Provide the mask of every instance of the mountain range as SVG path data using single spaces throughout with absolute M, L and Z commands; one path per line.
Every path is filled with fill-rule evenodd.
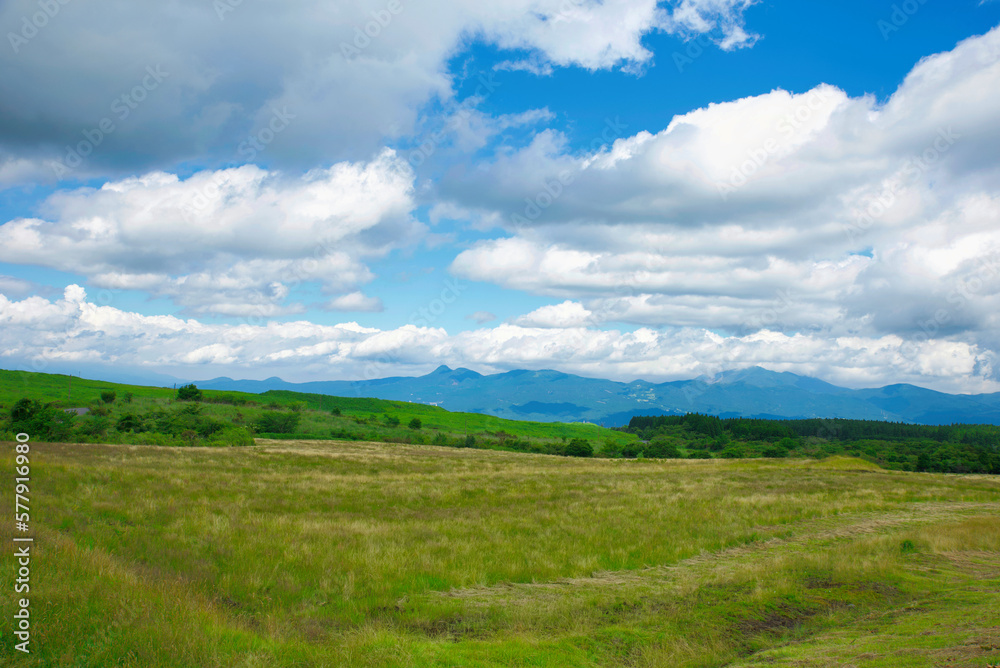
M 749 417 L 774 419 L 845 418 L 928 424 L 972 423 L 1000 425 L 1000 393 L 956 396 L 902 383 L 874 389 L 847 389 L 814 378 L 753 367 L 690 380 L 655 383 L 639 380 L 627 383 L 578 376 L 551 370 L 516 370 L 487 376 L 465 368 L 452 369 L 443 365 L 424 377 L 395 377 L 357 381 L 318 381 L 294 384 L 275 377 L 264 380 L 235 380 L 223 377 L 196 383 L 201 388 L 259 393 L 275 389 L 341 396 L 371 397 L 437 405 L 452 411 L 472 412 L 519 420 L 577 422 L 590 422 L 607 426 L 620 426 L 636 415 L 680 414 L 696 412 L 724 417 Z

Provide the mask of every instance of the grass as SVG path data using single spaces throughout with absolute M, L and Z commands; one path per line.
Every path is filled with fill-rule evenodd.
M 17 661 L 23 666 L 456 666 L 889 666 L 979 666 L 1000 660 L 996 630 L 1000 623 L 1000 481 L 995 477 L 885 472 L 861 460 L 591 460 L 468 449 L 330 441 L 264 441 L 254 448 L 169 448 L 121 445 L 32 444 L 32 521 L 37 543 L 32 566 L 33 655 Z M 13 568 L 4 568 L 0 580 L 3 619 L 13 615 Z M 12 635 L 0 637 L 0 657 L 14 655 Z M 2 471 L 14 468 L 11 444 L 3 444 Z M 10 545 L 12 526 L 4 524 L 0 536 Z

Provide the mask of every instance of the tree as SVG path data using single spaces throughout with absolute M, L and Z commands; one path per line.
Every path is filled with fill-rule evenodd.
M 101 401 L 106 404 L 111 404 L 115 402 L 116 398 L 116 393 L 113 391 L 102 391 L 100 394 Z
M 470 448 L 475 446 L 476 442 L 474 435 L 470 434 L 465 437 L 464 443 L 464 447 Z
M 299 423 L 301 417 L 300 413 L 293 412 L 285 413 L 273 411 L 265 411 L 258 422 L 258 428 L 260 432 L 269 433 L 294 433 Z
M 644 456 L 651 458 L 671 458 L 673 459 L 680 458 L 680 454 L 675 444 L 668 438 L 664 436 L 657 436 L 652 439 L 649 444 L 644 450 Z
M 723 458 L 746 458 L 746 453 L 741 446 L 731 445 L 721 451 L 720 456 Z
M 573 438 L 565 448 L 566 456 L 583 457 L 593 457 L 593 447 L 588 441 L 578 438 Z
M 202 397 L 202 391 L 197 388 L 195 384 L 189 384 L 178 388 L 177 395 L 177 401 L 201 401 Z
M 50 405 L 44 405 L 39 401 L 26 398 L 22 398 L 14 404 L 10 412 L 11 430 L 17 433 L 26 433 L 37 439 L 46 439 L 54 441 L 67 439 L 72 432 L 73 416 Z
M 622 456 L 625 458 L 637 458 L 642 452 L 644 444 L 640 442 L 630 442 L 623 447 L 622 452 Z
M 421 429 L 422 423 L 420 419 L 415 417 L 410 421 L 408 425 L 410 429 L 417 430 Z
M 929 455 L 925 452 L 918 455 L 916 466 L 916 470 L 920 472 L 926 472 L 930 470 L 932 465 Z

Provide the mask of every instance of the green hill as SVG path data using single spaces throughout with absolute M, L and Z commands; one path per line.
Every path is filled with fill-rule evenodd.
M 370 398 L 340 397 L 275 390 L 260 394 L 207 390 L 201 391 L 198 401 L 179 401 L 177 389 L 126 385 L 51 374 L 0 370 L 0 434 L 13 439 L 14 429 L 31 432 L 34 438 L 61 441 L 168 445 L 247 445 L 253 437 L 355 440 L 496 448 L 558 454 L 574 439 L 586 440 L 593 449 L 621 446 L 639 440 L 633 435 L 584 423 L 549 423 L 508 420 L 475 413 L 454 413 L 435 406 Z M 19 402 L 23 403 L 19 421 L 11 414 Z M 74 408 L 88 409 L 85 415 L 74 415 L 65 411 Z

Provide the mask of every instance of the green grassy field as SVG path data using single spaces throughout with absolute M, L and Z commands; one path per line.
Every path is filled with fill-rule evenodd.
M 1000 478 L 885 471 L 861 460 L 621 460 L 568 458 L 471 449 L 352 442 L 264 441 L 250 448 L 165 448 L 146 445 L 32 444 L 32 655 L 16 657 L 10 632 L 0 638 L 0 658 L 9 665 L 166 667 L 271 666 L 971 666 L 984 668 L 1000 659 Z M 9 626 L 14 607 L 12 559 L 0 572 L 1 616 Z M 12 444 L 4 443 L 0 470 L 13 472 Z M 14 526 L 7 521 L 0 534 L 9 546 Z

